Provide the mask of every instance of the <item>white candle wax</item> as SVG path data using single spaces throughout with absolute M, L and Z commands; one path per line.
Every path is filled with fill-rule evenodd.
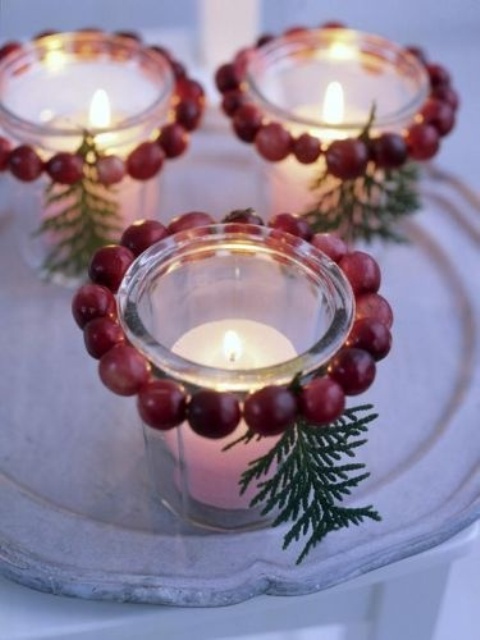
M 346 129 L 342 125 L 347 122 L 367 124 L 369 114 L 353 108 L 346 100 L 344 88 L 340 82 L 335 81 L 328 84 L 324 96 L 319 96 L 318 103 L 298 106 L 294 111 L 296 117 L 305 121 L 305 124 L 289 124 L 288 127 L 291 134 L 296 137 L 304 133 L 308 133 L 319 139 L 324 146 L 335 140 L 357 135 L 360 129 Z M 283 211 L 301 213 L 313 207 L 320 197 L 320 192 L 312 190 L 312 186 L 325 169 L 325 163 L 322 156 L 315 162 L 311 164 L 303 164 L 291 155 L 287 158 L 267 168 L 270 178 L 270 190 L 271 194 L 270 207 L 273 214 Z M 310 122 L 321 121 L 327 126 L 306 125 Z M 325 190 L 329 188 L 327 183 Z
M 227 319 L 199 325 L 182 336 L 175 344 L 172 349 L 176 354 L 200 364 L 227 369 L 258 368 L 286 361 L 297 355 L 292 343 L 281 333 L 272 327 L 262 323 L 244 319 Z M 246 492 L 243 496 L 239 495 L 239 479 L 249 462 L 267 452 L 275 440 L 267 438 L 244 445 L 240 444 L 227 451 L 222 451 L 226 444 L 238 438 L 247 431 L 246 425 L 242 420 L 235 432 L 228 437 L 218 440 L 207 439 L 194 433 L 187 423 L 180 426 L 184 461 L 188 474 L 189 493 L 195 500 L 218 508 L 246 509 L 256 488 Z M 177 434 L 174 430 L 165 433 L 166 445 L 174 452 L 177 447 Z M 228 390 L 228 371 L 226 371 L 223 391 Z

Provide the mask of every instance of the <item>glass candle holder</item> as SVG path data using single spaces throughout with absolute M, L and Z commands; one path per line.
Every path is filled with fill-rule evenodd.
M 1 150 L 10 149 L 6 164 L 13 176 L 15 211 L 23 252 L 29 262 L 43 277 L 61 283 L 75 283 L 84 278 L 89 257 L 95 249 L 118 239 L 121 230 L 134 219 L 155 216 L 159 209 L 159 172 L 166 157 L 171 157 L 186 148 L 187 130 L 176 131 L 178 144 L 174 149 L 171 140 L 165 145 L 161 134 L 170 123 L 177 123 L 174 105 L 179 102 L 172 59 L 155 47 L 147 47 L 132 37 L 124 37 L 93 31 L 54 34 L 37 38 L 30 43 L 11 47 L 11 51 L 0 59 L 0 110 Z
M 415 161 L 431 159 L 439 149 L 441 137 L 449 133 L 454 125 L 458 99 L 451 86 L 449 73 L 441 65 L 427 63 L 420 50 L 405 49 L 381 37 L 344 28 L 293 29 L 278 37 L 266 37 L 217 70 L 216 83 L 223 96 L 222 108 L 232 120 L 233 130 L 242 141 L 253 143 L 261 160 L 259 200 L 271 216 L 284 210 L 306 215 L 317 231 L 339 230 L 346 240 L 368 239 L 376 235 L 387 237 L 391 224 L 403 213 L 409 213 L 417 208 Z
M 357 136 L 368 124 L 373 108 L 375 112 L 371 130 L 371 136 L 377 136 L 386 131 L 399 134 L 411 123 L 429 94 L 429 79 L 424 66 L 412 55 L 394 43 L 377 36 L 343 28 L 339 29 L 318 29 L 300 32 L 275 40 L 255 50 L 248 58 L 246 69 L 247 94 L 253 103 L 258 105 L 267 118 L 282 123 L 294 137 L 306 132 L 318 138 L 326 148 L 333 141 Z M 304 212 L 312 208 L 321 195 L 312 188 L 324 168 L 324 159 L 314 164 L 303 164 L 291 156 L 279 163 L 263 162 L 263 170 L 267 173 L 270 207 L 272 213 L 282 210 Z M 330 185 L 325 183 L 323 190 L 328 192 Z
M 130 343 L 148 359 L 154 372 L 179 382 L 190 392 L 203 388 L 232 392 L 242 399 L 246 394 L 270 385 L 287 385 L 297 376 L 307 379 L 340 349 L 352 325 L 355 305 L 351 287 L 340 269 L 322 253 L 307 242 L 275 230 L 257 226 L 228 224 L 196 228 L 170 236 L 151 247 L 133 263 L 123 280 L 118 293 L 119 319 Z M 257 487 L 253 486 L 240 496 L 239 480 L 249 462 L 271 448 L 274 437 L 267 437 L 225 450 L 226 446 L 244 435 L 248 429 L 243 420 L 229 437 L 212 440 L 196 435 L 187 422 L 172 431 L 159 431 L 143 425 L 151 476 L 156 493 L 166 506 L 186 521 L 219 530 L 250 528 L 264 525 L 272 519 L 261 515 L 261 507 L 250 508 L 250 501 Z

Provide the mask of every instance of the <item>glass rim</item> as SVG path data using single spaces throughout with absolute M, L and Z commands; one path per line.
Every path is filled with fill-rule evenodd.
M 115 45 L 130 53 L 144 56 L 161 71 L 163 83 L 154 102 L 135 114 L 122 119 L 119 123 L 105 127 L 92 127 L 87 129 L 79 126 L 71 126 L 54 127 L 47 124 L 38 123 L 20 116 L 5 106 L 4 102 L 5 90 L 0 97 L 0 125 L 6 125 L 7 131 L 15 130 L 28 135 L 47 136 L 53 138 L 76 138 L 87 131 L 93 136 L 111 133 L 124 132 L 144 124 L 154 117 L 173 93 L 174 87 L 174 73 L 166 56 L 159 51 L 154 50 L 138 41 L 128 37 L 99 31 L 66 31 L 43 36 L 25 43 L 5 56 L 0 62 L 0 77 L 23 58 L 41 51 L 45 52 L 60 51 L 76 42 L 85 44 L 103 42 L 109 45 Z M 51 48 L 46 45 L 53 40 L 61 40 L 64 46 Z M 74 50 L 66 48 L 67 53 L 74 55 Z
M 375 127 L 382 129 L 410 119 L 418 112 L 429 93 L 429 79 L 426 69 L 416 57 L 402 46 L 381 36 L 357 30 L 344 28 L 323 28 L 319 27 L 284 34 L 248 52 L 245 65 L 245 73 L 246 93 L 251 95 L 258 104 L 280 119 L 298 125 L 315 128 L 321 128 L 327 131 L 338 132 L 364 128 L 368 121 L 368 117 L 361 121 L 346 121 L 336 124 L 326 122 L 320 118 L 308 118 L 299 116 L 292 111 L 276 104 L 264 95 L 260 84 L 255 76 L 270 64 L 274 65 L 294 54 L 304 53 L 309 51 L 327 49 L 333 44 L 352 45 L 368 44 L 378 57 L 396 67 L 401 63 L 408 66 L 417 79 L 418 91 L 395 111 L 375 118 Z
M 354 320 L 355 302 L 353 291 L 350 284 L 340 268 L 327 256 L 308 242 L 280 231 L 261 226 L 230 223 L 211 225 L 183 231 L 160 240 L 137 258 L 128 269 L 118 290 L 119 321 L 129 341 L 162 373 L 186 385 L 196 388 L 216 388 L 241 393 L 246 393 L 270 385 L 287 385 L 298 375 L 304 378 L 326 364 L 344 344 Z M 138 304 L 149 278 L 163 265 L 164 273 L 171 272 L 178 257 L 186 257 L 199 251 L 207 258 L 212 255 L 212 250 L 218 251 L 220 246 L 226 251 L 256 254 L 261 251 L 303 268 L 306 276 L 317 273 L 330 284 L 339 300 L 329 326 L 320 338 L 305 351 L 290 359 L 270 366 L 248 369 L 228 369 L 203 365 L 172 352 L 170 348 L 157 341 L 146 328 L 138 311 Z

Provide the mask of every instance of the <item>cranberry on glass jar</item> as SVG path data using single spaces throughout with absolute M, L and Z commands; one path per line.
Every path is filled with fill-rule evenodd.
M 89 257 L 97 248 L 118 241 L 122 230 L 137 218 L 151 218 L 159 214 L 161 190 L 160 179 L 165 163 L 187 151 L 190 132 L 198 126 L 204 105 L 203 89 L 184 72 L 180 80 L 176 76 L 177 63 L 167 51 L 143 44 L 139 38 L 120 34 L 107 34 L 97 29 L 76 32 L 41 34 L 30 42 L 13 47 L 4 47 L 0 56 L 0 81 L 3 87 L 0 102 L 0 169 L 8 179 L 22 253 L 29 264 L 44 279 L 68 286 L 85 280 Z M 185 112 L 196 115 L 186 119 Z

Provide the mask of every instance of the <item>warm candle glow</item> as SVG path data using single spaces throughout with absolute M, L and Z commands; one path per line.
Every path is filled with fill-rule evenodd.
M 322 111 L 322 117 L 325 122 L 333 125 L 342 123 L 344 119 L 344 95 L 343 88 L 340 82 L 334 81 L 328 84 L 325 94 Z
M 237 362 L 241 358 L 242 354 L 242 343 L 240 338 L 236 332 L 232 330 L 225 331 L 223 342 L 223 352 L 228 362 L 232 363 Z
M 52 50 L 46 50 L 44 57 L 44 61 L 48 66 L 49 72 L 57 73 L 61 71 L 66 65 L 67 59 L 64 53 L 55 48 L 50 49 Z M 56 46 L 53 42 L 52 48 Z
M 111 111 L 110 102 L 107 94 L 104 89 L 97 89 L 94 94 L 91 101 L 88 118 L 90 127 L 100 129 L 109 127 L 111 123 Z
M 337 42 L 333 42 L 330 47 L 329 53 L 331 58 L 336 60 L 343 61 L 353 60 L 358 58 L 359 54 L 355 47 L 353 43 Z

